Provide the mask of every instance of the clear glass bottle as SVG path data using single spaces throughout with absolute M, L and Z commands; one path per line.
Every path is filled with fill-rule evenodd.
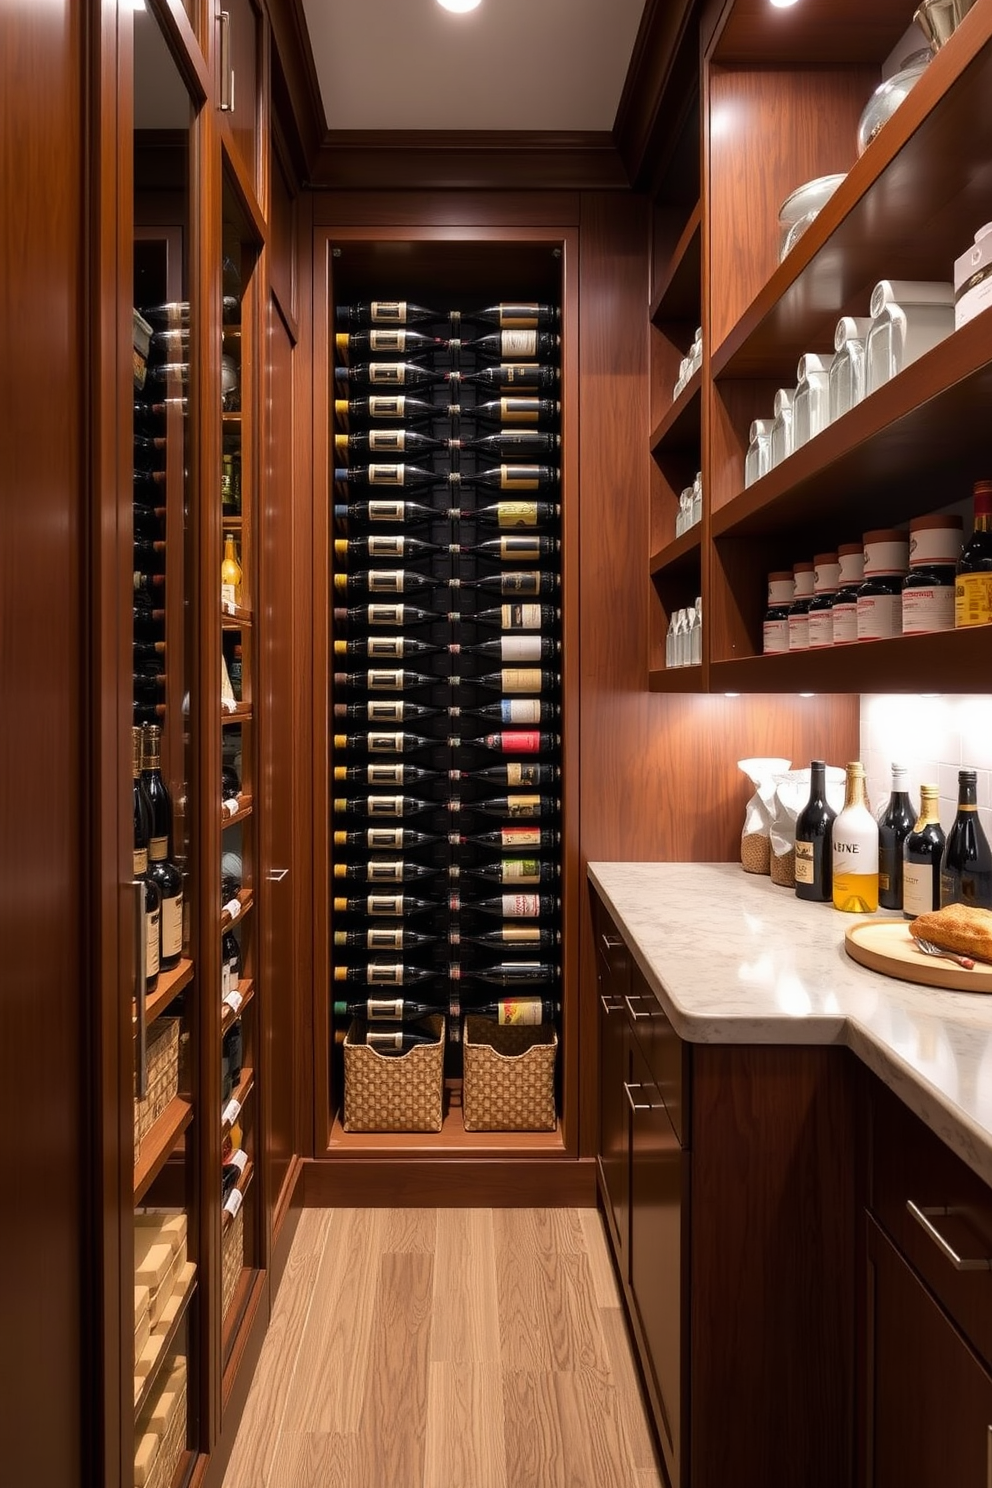
M 833 620 L 832 615 L 834 599 L 839 584 L 840 566 L 837 553 L 822 553 L 814 556 L 814 597 L 809 605 L 808 625 L 809 649 L 820 649 L 833 645 Z
M 745 473 L 744 484 L 746 488 L 768 473 L 771 467 L 771 439 L 774 426 L 774 419 L 757 419 L 750 424 L 749 445 L 745 461 Z
M 954 629 L 955 587 L 955 566 L 961 552 L 963 523 L 959 516 L 930 516 L 913 519 L 910 523 L 909 571 L 902 585 L 902 634 L 920 634 Z
M 830 355 L 807 353 L 800 358 L 797 369 L 797 385 L 793 406 L 793 448 L 798 449 L 807 443 L 825 428 L 829 422 L 829 377 Z
M 874 913 L 878 907 L 878 826 L 868 807 L 864 765 L 853 761 L 846 766 L 845 806 L 834 821 L 832 831 L 832 896 L 834 909 L 855 913 Z
M 767 607 L 763 623 L 763 654 L 780 654 L 789 651 L 789 610 L 794 597 L 794 576 L 791 570 L 769 572 Z
M 794 390 L 781 388 L 776 391 L 774 399 L 774 419 L 771 437 L 770 456 L 770 469 L 778 466 L 793 453 L 794 445 L 793 407 L 794 401 Z
M 838 321 L 835 331 L 835 353 L 830 365 L 829 378 L 829 417 L 831 422 L 841 417 L 862 400 L 865 394 L 865 351 L 867 338 L 871 325 L 871 319 L 845 316 Z
M 859 641 L 891 638 L 902 634 L 902 584 L 908 569 L 909 539 L 907 531 L 898 529 L 875 529 L 864 534 L 864 580 L 858 591 L 857 608 L 857 637 Z

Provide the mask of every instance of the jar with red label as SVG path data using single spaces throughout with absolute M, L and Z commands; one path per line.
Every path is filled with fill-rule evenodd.
M 789 612 L 794 596 L 794 577 L 791 571 L 772 571 L 768 576 L 768 603 L 763 625 L 763 654 L 780 654 L 789 651 Z
M 862 543 L 841 545 L 838 549 L 839 574 L 838 585 L 831 609 L 832 631 L 832 644 L 837 645 L 853 643 L 858 640 L 857 619 L 857 605 L 859 591 L 864 578 L 864 551 Z
M 833 606 L 840 579 L 840 566 L 838 553 L 823 553 L 814 556 L 814 597 L 809 606 L 808 623 L 808 639 L 809 649 L 818 649 L 831 646 L 833 642 Z
M 902 584 L 908 570 L 909 534 L 903 529 L 877 529 L 864 534 L 864 580 L 858 591 L 857 606 L 857 637 L 859 641 L 891 638 L 902 634 Z
M 808 622 L 810 605 L 814 595 L 814 565 L 812 561 L 805 561 L 795 565 L 793 570 L 794 582 L 794 598 L 789 610 L 788 623 L 789 651 L 803 651 L 809 649 L 809 635 Z
M 909 572 L 902 584 L 902 634 L 916 634 L 953 630 L 955 625 L 955 572 L 963 541 L 963 523 L 961 517 L 928 515 L 910 521 Z

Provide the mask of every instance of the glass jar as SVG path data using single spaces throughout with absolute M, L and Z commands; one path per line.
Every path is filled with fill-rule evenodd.
M 866 395 L 876 390 L 954 331 L 954 284 L 932 281 L 880 281 L 874 288 L 871 299 L 872 324 L 866 344 Z
M 909 571 L 902 584 L 902 634 L 916 634 L 953 630 L 955 626 L 954 602 L 956 562 L 962 548 L 963 524 L 960 516 L 929 516 L 913 519 L 910 524 Z
M 832 640 L 833 645 L 849 644 L 857 641 L 857 607 L 858 593 L 864 577 L 864 553 L 863 544 L 843 544 L 838 549 L 838 560 L 839 566 L 838 585 L 831 608 Z
M 814 562 L 805 561 L 794 565 L 794 597 L 788 613 L 788 650 L 793 651 L 803 651 L 809 649 L 809 637 L 808 620 L 810 604 L 814 596 Z
M 837 553 L 822 553 L 814 556 L 814 597 L 809 606 L 808 623 L 808 639 L 809 649 L 820 649 L 833 645 L 833 621 L 832 614 L 834 599 L 840 580 L 840 565 Z
M 792 454 L 794 448 L 793 417 L 794 390 L 781 388 L 775 392 L 774 405 L 774 418 L 771 436 L 770 459 L 770 468 L 776 467 Z
M 771 572 L 768 576 L 768 588 L 767 607 L 763 624 L 763 654 L 781 654 L 789 651 L 789 612 L 794 596 L 794 576 L 792 570 Z
M 857 637 L 859 641 L 885 639 L 902 634 L 902 582 L 908 570 L 909 540 L 907 532 L 899 529 L 877 529 L 864 534 L 864 580 L 858 591 L 857 606 Z
M 829 422 L 829 374 L 830 356 L 808 353 L 799 359 L 797 371 L 798 382 L 793 405 L 793 448 L 799 449 L 824 429 Z
M 857 318 L 846 316 L 838 321 L 835 331 L 835 352 L 829 369 L 829 418 L 831 422 L 841 417 L 862 400 L 865 394 L 865 353 L 867 337 L 872 323 L 870 318 Z
M 750 429 L 748 450 L 745 463 L 745 487 L 749 486 L 768 473 L 771 467 L 771 440 L 774 423 L 774 419 L 759 419 L 752 422 Z

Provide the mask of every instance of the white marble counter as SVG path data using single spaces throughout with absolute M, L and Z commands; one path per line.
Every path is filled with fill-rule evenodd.
M 845 1044 L 985 1180 L 992 1184 L 992 997 L 925 988 L 889 978 L 858 965 L 847 956 L 842 942 L 851 917 L 824 905 L 806 903 L 764 877 L 744 873 L 738 864 L 618 863 L 589 863 L 589 876 L 679 1035 L 692 1043 Z

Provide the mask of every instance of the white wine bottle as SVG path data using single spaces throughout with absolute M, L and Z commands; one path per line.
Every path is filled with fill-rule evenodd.
M 846 766 L 845 806 L 834 821 L 832 829 L 832 848 L 833 904 L 835 909 L 856 913 L 874 913 L 878 907 L 878 856 L 879 838 L 878 825 L 868 809 L 864 765 L 853 761 Z

